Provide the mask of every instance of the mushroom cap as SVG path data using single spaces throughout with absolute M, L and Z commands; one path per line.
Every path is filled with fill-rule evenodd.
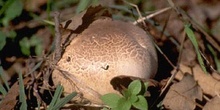
M 152 41 L 150 37 L 146 34 L 144 30 L 130 23 L 119 21 L 113 20 L 109 18 L 103 18 L 97 20 L 90 24 L 88 28 L 71 41 L 70 45 L 66 49 L 61 59 L 58 63 L 58 68 L 63 71 L 68 72 L 66 73 L 55 70 L 52 74 L 52 78 L 55 84 L 61 83 L 64 87 L 64 93 L 70 93 L 75 91 L 82 94 L 84 98 L 95 104 L 102 104 L 102 102 L 99 98 L 99 96 L 109 93 L 119 93 L 115 90 L 114 90 L 110 82 L 112 78 L 122 75 L 148 79 L 153 77 L 157 71 L 157 57 L 155 49 Z

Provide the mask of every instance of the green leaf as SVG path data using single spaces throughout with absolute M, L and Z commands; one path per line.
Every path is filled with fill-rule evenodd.
M 31 36 L 31 37 L 29 41 L 31 46 L 34 46 L 42 44 L 41 43 L 41 39 L 35 35 Z
M 27 110 L 27 105 L 25 92 L 24 87 L 23 81 L 22 74 L 23 73 L 19 72 L 19 102 L 21 103 L 20 110 Z
M 148 86 L 149 86 L 149 82 L 145 82 L 144 85 L 146 90 L 147 90 Z M 145 91 L 145 92 L 146 92 L 146 91 Z
M 130 91 L 126 89 L 127 90 L 122 91 L 123 96 L 127 99 L 132 95 L 131 92 L 132 91 Z
M 1 7 L 4 3 L 3 0 L 0 0 L 0 5 Z
M 55 91 L 54 97 L 52 99 L 51 103 L 49 105 L 48 110 L 53 110 L 53 108 L 57 102 L 58 102 L 63 90 L 63 87 L 60 85 L 58 85 Z
M 148 110 L 148 104 L 146 99 L 144 99 L 146 98 L 141 95 L 136 96 L 138 97 L 138 101 L 131 104 L 136 108 L 142 110 Z
M 0 92 L 4 97 L 7 93 L 7 91 L 6 90 L 0 82 Z
M 130 93 L 134 95 L 140 94 L 139 93 L 141 90 L 141 82 L 139 80 L 135 80 L 131 82 L 128 87 L 128 91 L 132 92 Z
M 6 37 L 4 33 L 0 31 L 0 52 L 2 50 L 6 43 Z
M 61 108 L 62 107 L 72 99 L 76 96 L 76 94 L 78 93 L 74 92 L 72 93 L 58 101 L 54 106 L 52 110 L 57 110 Z
M 43 49 L 42 45 L 36 45 L 35 48 L 35 53 L 38 57 L 39 56 L 42 54 Z
M 207 72 L 207 71 L 204 64 L 203 60 L 201 56 L 198 44 L 194 33 L 190 27 L 189 23 L 188 25 L 187 23 L 185 26 L 185 29 L 184 29 L 188 37 L 192 43 L 195 49 L 197 54 L 197 58 L 202 69 L 206 74 Z
M 130 110 L 131 106 L 131 102 L 128 100 L 127 100 L 123 97 L 119 99 L 117 107 L 114 109 L 121 110 Z
M 85 8 L 87 8 L 91 5 L 97 5 L 99 1 L 100 0 L 80 0 L 80 1 L 77 7 L 76 12 L 77 13 L 79 13 L 85 10 L 87 9 Z
M 31 46 L 29 41 L 27 37 L 24 37 L 23 39 L 19 41 L 19 44 L 21 48 L 22 53 L 25 55 L 30 55 L 30 48 Z
M 7 90 L 11 89 L 9 87 L 9 86 L 8 82 L 5 77 L 4 75 L 4 71 L 1 65 L 0 67 L 0 77 L 3 81 L 6 86 Z
M 136 102 L 138 99 L 139 98 L 135 95 L 131 95 L 128 100 L 132 103 Z
M 31 46 L 35 46 L 35 54 L 39 56 L 40 55 L 41 55 L 43 50 L 42 43 L 41 39 L 35 35 L 34 35 L 30 38 L 29 42 Z
M 111 109 L 105 108 L 100 109 L 103 110 L 109 110 Z
M 6 34 L 7 38 L 14 39 L 17 35 L 17 33 L 13 30 L 12 30 L 7 33 Z
M 101 97 L 101 100 L 107 105 L 112 108 L 113 108 L 117 107 L 118 102 L 121 97 L 122 96 L 117 95 L 119 94 L 110 93 L 108 94 L 106 94 Z
M 80 0 L 80 1 L 76 9 L 76 13 L 80 13 L 80 12 L 85 10 L 89 5 L 91 2 L 91 0 Z
M 7 26 L 8 25 L 8 21 L 12 20 L 13 19 L 21 14 L 23 8 L 23 4 L 22 4 L 21 0 L 14 0 L 13 3 L 11 3 L 7 9 L 6 8 L 5 15 L 4 19 L 5 21 L 4 25 Z
M 8 0 L 4 2 L 2 0 L 1 2 L 1 6 L 2 6 L 0 10 L 0 15 L 1 17 L 4 13 L 6 9 L 7 10 L 10 5 L 15 1 L 13 0 Z
M 214 58 L 214 59 L 216 66 L 218 72 L 220 72 L 220 60 L 218 58 L 217 52 L 215 52 L 213 48 L 212 49 L 211 45 L 207 45 L 207 46 Z

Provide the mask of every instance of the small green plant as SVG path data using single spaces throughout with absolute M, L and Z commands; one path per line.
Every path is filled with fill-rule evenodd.
M 101 100 L 113 110 L 129 110 L 133 107 L 140 110 L 148 110 L 148 105 L 147 101 L 144 96 L 145 91 L 146 92 L 148 84 L 146 83 L 140 83 L 142 82 L 138 80 L 134 80 L 129 84 L 128 89 L 124 90 L 122 93 L 123 96 L 117 95 L 119 94 L 110 93 L 102 96 L 101 99 Z
M 1 23 L 5 26 L 6 26 L 10 25 L 7 23 L 10 23 L 8 22 L 12 20 L 21 14 L 23 9 L 23 5 L 21 1 L 22 0 L 7 0 L 6 2 L 2 2 L 2 4 L 0 4 L 1 7 L 2 5 L 2 8 L 0 10 L 0 16 L 2 16 L 2 18 L 0 18 L 0 23 Z
M 21 1 L 22 0 L 8 0 L 6 1 L 1 1 L 0 4 L 1 9 L 0 10 L 0 24 L 1 28 L 2 26 L 6 27 L 9 26 L 9 22 L 17 17 L 21 15 L 23 7 L 23 5 Z M 0 52 L 6 44 L 6 38 L 14 38 L 16 36 L 16 32 L 12 30 L 4 31 L 1 30 L 0 33 Z
M 30 55 L 31 51 L 31 47 L 35 47 L 35 54 L 37 55 L 41 55 L 42 50 L 43 52 L 42 42 L 40 38 L 34 35 L 29 39 L 26 37 L 24 37 L 21 41 L 20 39 L 19 44 L 21 48 L 21 52 L 25 55 Z
M 74 92 L 63 98 L 60 98 L 62 94 L 64 88 L 62 87 L 64 86 L 58 85 L 55 92 L 54 96 L 50 104 L 49 103 L 49 107 L 48 110 L 58 110 L 71 100 L 73 98 L 77 95 L 77 94 L 78 93 Z

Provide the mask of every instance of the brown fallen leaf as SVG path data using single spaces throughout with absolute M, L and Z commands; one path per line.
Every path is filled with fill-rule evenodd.
M 190 40 L 188 38 L 184 43 L 184 49 L 182 50 L 181 61 L 182 64 L 187 65 L 192 67 L 193 66 L 197 63 L 196 60 L 196 54 L 193 46 Z
M 111 16 L 105 8 L 100 5 L 96 6 L 93 7 L 93 6 L 90 7 L 86 10 L 77 15 L 76 15 L 68 20 L 61 23 L 61 27 L 64 29 L 70 30 L 75 32 L 73 33 L 80 33 L 85 29 L 94 21 L 99 18 L 104 16 L 107 17 L 111 17 Z
M 181 81 L 177 83 L 172 85 L 170 89 L 166 95 L 163 101 L 165 108 L 173 110 L 192 110 L 196 107 L 195 100 L 196 99 L 202 100 L 202 92 L 201 88 L 197 85 L 196 81 L 194 80 L 192 75 L 188 74 L 185 74 L 185 75 Z
M 86 29 L 87 29 L 90 24 L 97 19 L 103 17 L 111 17 L 111 14 L 108 12 L 109 11 L 100 5 L 96 6 L 92 6 L 90 7 L 86 10 L 65 21 L 61 23 L 62 37 L 62 42 L 61 40 L 64 49 L 68 44 L 69 46 L 70 41 Z
M 219 110 L 220 108 L 220 97 L 219 96 L 215 96 L 215 97 L 210 100 L 212 101 L 207 102 L 204 107 L 203 110 Z
M 209 74 L 205 74 L 201 68 L 198 64 L 196 65 L 192 68 L 186 66 L 182 64 L 180 64 L 180 68 L 183 72 L 184 73 L 188 73 L 193 74 L 194 78 L 198 83 L 199 85 L 202 89 L 204 94 L 209 94 L 207 95 L 215 96 L 216 94 L 220 94 L 220 81 L 219 81 L 212 77 L 213 76 Z M 179 80 L 182 79 L 183 75 L 181 72 L 178 72 L 176 76 L 174 77 Z M 174 72 L 173 70 L 172 74 Z
M 14 109 L 14 108 L 16 105 L 18 101 L 18 98 L 17 98 L 19 95 L 19 87 L 18 80 L 17 82 L 13 84 L 13 85 L 10 89 L 7 94 L 4 98 L 0 104 L 0 110 L 10 110 Z M 26 86 L 28 82 L 29 82 L 31 78 L 30 77 L 26 77 L 25 79 L 24 77 L 23 83 L 24 81 L 24 86 Z

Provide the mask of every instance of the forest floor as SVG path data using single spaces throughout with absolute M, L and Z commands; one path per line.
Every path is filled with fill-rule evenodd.
M 36 108 L 40 105 L 42 109 L 50 104 L 55 90 L 50 76 L 47 72 L 51 70 L 45 70 L 45 65 L 48 65 L 52 57 L 48 57 L 54 49 L 55 39 L 54 19 L 51 15 L 56 11 L 60 11 L 60 21 L 62 22 L 70 19 L 78 13 L 88 8 L 90 4 L 101 4 L 107 8 L 113 19 L 136 23 L 141 17 L 136 8 L 132 5 L 136 5 L 145 19 L 146 26 L 141 25 L 142 22 L 137 23 L 143 28 L 152 36 L 157 47 L 158 63 L 158 70 L 156 75 L 153 79 L 155 83 L 148 88 L 150 94 L 147 98 L 149 109 L 193 110 L 218 110 L 220 107 L 220 31 L 220 0 L 186 0 L 157 0 L 138 0 L 134 2 L 119 0 L 81 0 L 79 3 L 78 0 L 68 0 L 64 1 L 54 0 L 28 0 L 24 1 L 16 0 L 0 1 L 0 4 L 0 64 L 0 79 L 1 83 L 0 90 L 0 110 L 13 109 L 18 109 L 22 106 L 21 101 L 18 97 L 21 93 L 21 88 L 18 82 L 19 73 L 23 75 L 23 80 L 28 110 Z M 75 106 L 67 106 L 69 102 L 64 109 L 82 109 L 81 107 Z M 76 22 L 80 21 L 83 17 L 76 19 Z

